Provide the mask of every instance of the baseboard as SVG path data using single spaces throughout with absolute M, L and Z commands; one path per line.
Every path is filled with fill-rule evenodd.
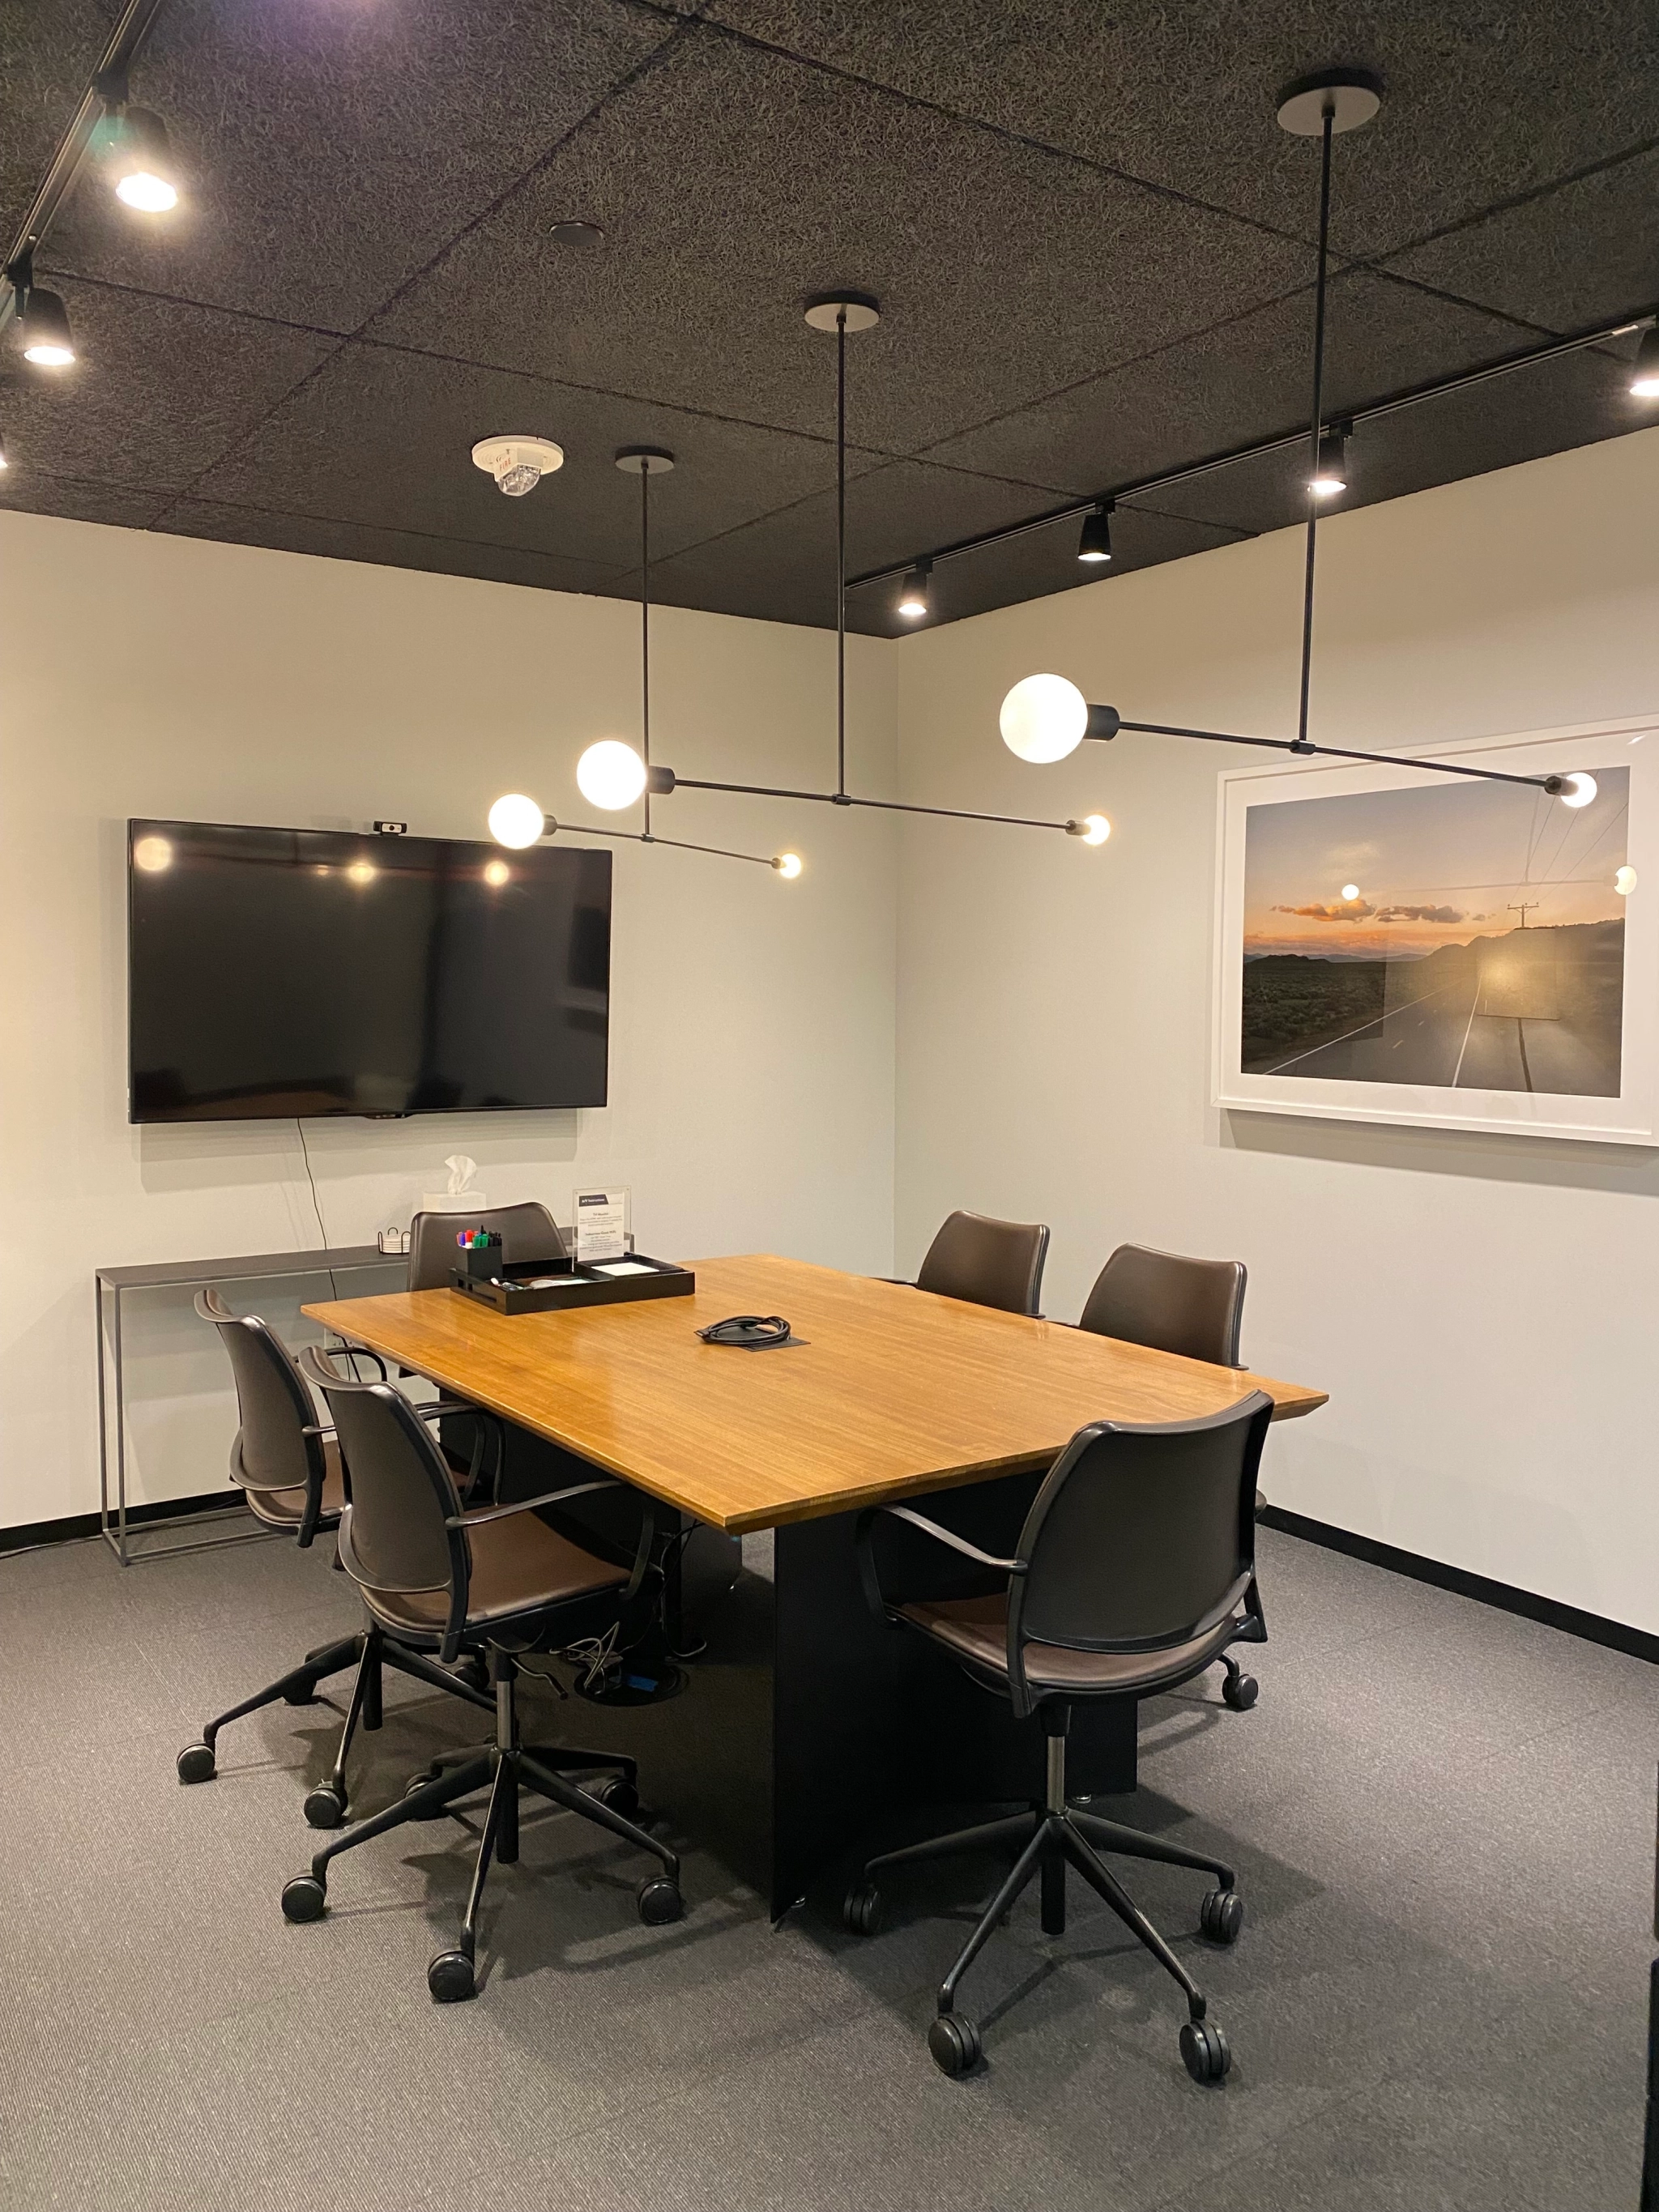
M 1659 1664 L 1659 1636 L 1270 1504 L 1257 1515 L 1263 1524 L 1302 1539 L 1647 1661 Z
M 94 1512 L 0 1528 L 0 1553 L 51 1544 L 79 1540 L 100 1533 L 100 1514 Z M 129 1528 L 191 1516 L 236 1509 L 241 1494 L 234 1489 L 211 1493 L 128 1506 L 126 1517 Z

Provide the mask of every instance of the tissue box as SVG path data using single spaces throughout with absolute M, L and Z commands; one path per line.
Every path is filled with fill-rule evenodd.
M 462 1214 L 479 1214 L 489 1208 L 489 1200 L 482 1193 L 474 1190 L 461 1194 L 441 1193 L 422 1194 L 420 1211 Z

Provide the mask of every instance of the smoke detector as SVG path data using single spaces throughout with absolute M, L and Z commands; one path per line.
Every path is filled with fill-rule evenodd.
M 495 435 L 478 441 L 471 449 L 473 465 L 493 474 L 497 488 L 507 496 L 521 497 L 533 489 L 543 476 L 561 468 L 564 457 L 562 447 L 550 441 L 532 435 Z

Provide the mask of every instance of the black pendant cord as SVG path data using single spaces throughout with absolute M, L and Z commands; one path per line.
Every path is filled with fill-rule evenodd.
M 1323 108 L 1321 147 L 1321 176 L 1311 405 L 1309 439 L 1309 478 L 1297 737 L 1296 750 L 1307 750 L 1319 494 L 1312 488 L 1319 475 L 1328 261 L 1328 236 L 1334 97 L 1328 94 Z
M 641 468 L 641 757 L 648 770 L 650 763 L 649 559 L 648 510 L 650 470 L 648 462 Z M 651 838 L 651 793 L 648 779 L 644 793 L 644 837 Z
M 846 355 L 847 310 L 844 303 L 837 309 L 836 324 L 837 432 L 836 530 L 837 549 L 836 646 L 837 661 L 837 796 L 846 797 L 846 691 L 845 661 L 847 568 L 846 558 Z

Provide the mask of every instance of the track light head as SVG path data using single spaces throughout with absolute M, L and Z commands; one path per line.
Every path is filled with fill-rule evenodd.
M 17 342 L 26 359 L 35 366 L 56 369 L 73 365 L 76 358 L 67 310 L 60 295 L 36 286 L 27 275 L 15 287 L 17 308 Z
M 176 207 L 179 198 L 173 161 L 166 128 L 160 117 L 147 109 L 125 107 L 112 121 L 110 163 L 117 197 L 130 208 L 148 214 L 165 213 Z
M 1077 557 L 1081 563 L 1104 564 L 1112 560 L 1109 520 L 1115 502 L 1103 500 L 1085 519 L 1081 529 Z
M 931 560 L 923 559 L 917 562 L 904 578 L 896 604 L 896 612 L 910 620 L 921 620 L 931 612 L 930 596 Z
M 1648 327 L 1642 337 L 1633 366 L 1630 390 L 1632 396 L 1640 399 L 1659 398 L 1659 320 Z
M 1316 468 L 1307 486 L 1315 498 L 1328 499 L 1340 495 L 1348 488 L 1347 430 L 1346 426 L 1336 426 L 1323 431 L 1319 441 Z
M 0 472 L 3 472 L 9 465 L 9 457 L 4 445 L 3 439 L 0 437 Z

